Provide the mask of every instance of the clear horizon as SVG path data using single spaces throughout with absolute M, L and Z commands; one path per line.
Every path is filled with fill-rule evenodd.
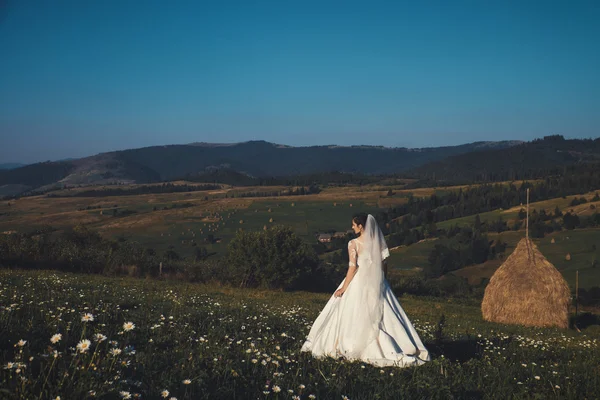
M 200 142 L 233 143 L 260 140 L 292 146 L 359 145 L 418 148 L 457 145 L 479 141 L 530 140 L 557 133 L 569 139 L 600 137 L 600 45 L 600 7 L 592 0 L 536 2 L 496 1 L 362 2 L 339 3 L 310 1 L 295 3 L 271 1 L 177 2 L 175 6 L 152 0 L 141 4 L 133 1 L 86 2 L 64 0 L 56 1 L 5 1 L 0 6 L 0 163 L 26 163 L 91 156 L 103 152 L 160 145 Z

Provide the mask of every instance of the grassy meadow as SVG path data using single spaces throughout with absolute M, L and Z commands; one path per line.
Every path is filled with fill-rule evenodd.
M 530 203 L 530 212 L 537 210 L 539 211 L 543 209 L 548 213 L 553 213 L 557 206 L 563 213 L 570 212 L 579 215 L 589 215 L 593 213 L 590 209 L 590 205 L 594 204 L 596 207 L 600 206 L 600 201 L 592 202 L 591 200 L 595 195 L 596 191 L 579 196 L 570 196 L 566 198 L 555 198 L 538 202 Z M 500 218 L 509 223 L 509 228 L 514 220 L 518 218 L 519 211 L 526 208 L 525 203 L 523 205 L 504 210 L 496 210 L 479 214 L 481 222 L 493 222 Z M 440 228 L 449 228 L 454 225 L 461 226 L 471 226 L 475 220 L 475 216 L 468 216 L 440 222 L 436 225 Z M 589 202 L 575 206 L 570 206 L 571 201 L 575 198 L 580 198 L 585 197 Z
M 582 326 L 582 331 L 529 328 L 494 324 L 482 321 L 478 304 L 402 297 L 401 303 L 433 357 L 432 361 L 415 368 L 377 368 L 364 363 L 330 359 L 316 359 L 299 351 L 310 326 L 326 302 L 328 295 L 297 292 L 292 293 L 221 288 L 163 281 L 93 276 L 37 271 L 1 270 L 0 278 L 0 399 L 117 399 L 132 398 L 157 399 L 392 399 L 404 398 L 419 399 L 573 399 L 594 398 L 600 390 L 600 330 L 598 325 Z
M 571 288 L 575 289 L 576 271 L 579 271 L 579 287 L 586 289 L 595 286 L 600 286 L 600 266 L 593 267 L 593 260 L 600 260 L 600 229 L 578 229 L 571 231 L 554 232 L 540 239 L 536 238 L 532 239 L 544 255 L 563 275 Z M 482 264 L 466 267 L 453 272 L 453 274 L 467 278 L 471 284 L 479 284 L 482 278 L 490 278 L 503 261 L 503 259 L 495 259 Z M 502 241 L 507 243 L 506 256 L 512 252 L 520 239 L 524 238 L 524 231 L 516 232 L 509 231 L 498 234 L 489 234 L 490 239 L 501 238 Z M 419 243 L 413 251 L 416 251 L 421 244 Z M 567 260 L 567 254 L 571 256 Z

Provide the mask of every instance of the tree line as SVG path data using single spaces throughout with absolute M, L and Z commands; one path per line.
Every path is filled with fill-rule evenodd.
M 98 197 L 119 196 L 136 195 L 151 194 L 172 193 L 189 192 L 213 190 L 221 189 L 222 186 L 217 184 L 212 184 L 192 185 L 184 184 L 162 183 L 164 184 L 150 185 L 141 185 L 131 188 L 111 187 L 81 191 L 76 192 L 72 194 L 66 193 L 62 194 L 52 193 L 48 193 L 46 197 Z
M 197 248 L 193 258 L 182 258 L 171 248 L 159 254 L 153 248 L 145 248 L 137 243 L 123 239 L 116 240 L 106 239 L 81 224 L 63 231 L 50 227 L 46 227 L 32 232 L 0 235 L 0 266 L 7 268 L 13 267 L 39 269 L 54 269 L 69 272 L 111 275 L 127 275 L 139 277 L 167 277 L 191 282 L 218 283 L 232 286 L 292 290 L 332 291 L 340 277 L 320 262 L 313 248 L 296 235 L 289 227 L 277 226 L 258 232 L 239 231 L 229 244 L 227 256 L 222 259 L 212 259 L 206 248 Z

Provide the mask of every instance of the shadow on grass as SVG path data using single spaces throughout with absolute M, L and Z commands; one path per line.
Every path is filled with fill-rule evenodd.
M 600 326 L 600 315 L 593 314 L 589 312 L 585 312 L 577 316 L 578 317 L 572 316 L 571 319 L 570 324 L 573 328 L 575 327 L 581 330 L 588 328 L 592 326 Z
M 465 362 L 474 359 L 480 359 L 483 354 L 483 349 L 476 339 L 472 337 L 467 337 L 457 340 L 446 340 L 431 342 L 426 344 L 427 349 L 430 351 L 432 358 L 437 358 L 443 356 L 447 359 L 457 362 Z

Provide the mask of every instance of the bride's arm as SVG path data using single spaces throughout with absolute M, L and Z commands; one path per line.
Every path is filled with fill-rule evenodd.
M 343 286 L 333 294 L 337 297 L 341 297 L 342 294 L 346 291 L 349 284 L 355 275 L 357 271 L 358 268 L 355 266 L 350 266 L 348 269 L 347 273 Z
M 358 268 L 356 264 L 357 258 L 357 254 L 356 245 L 354 241 L 350 241 L 348 245 L 349 259 L 349 266 L 345 280 L 343 286 L 334 293 L 335 297 L 340 297 L 346 290 L 348 286 L 354 277 L 356 273 Z

